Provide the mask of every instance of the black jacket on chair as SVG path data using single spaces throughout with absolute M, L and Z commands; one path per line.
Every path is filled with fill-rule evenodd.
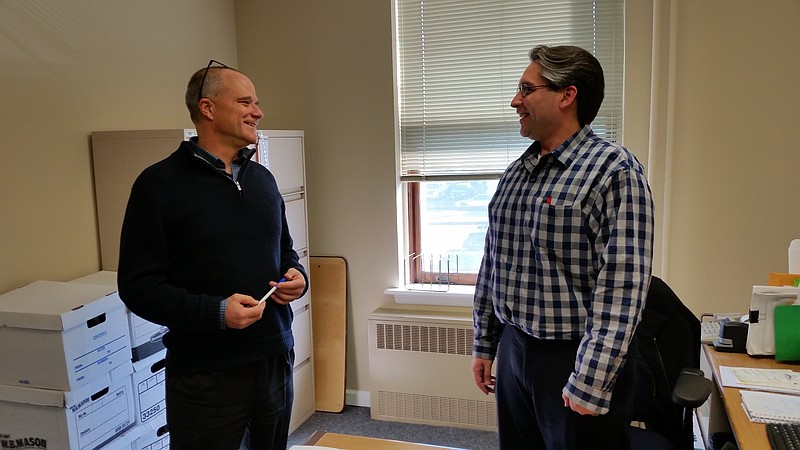
M 632 420 L 645 423 L 648 431 L 653 430 L 671 442 L 671 448 L 677 449 L 693 448 L 692 417 L 691 412 L 673 402 L 672 392 L 677 380 L 683 369 L 688 368 L 698 369 L 700 362 L 700 327 L 699 320 L 681 301 L 672 289 L 660 278 L 653 276 L 651 282 L 642 319 L 636 331 L 639 348 L 639 356 L 636 360 L 638 371 L 638 380 L 636 385 Z

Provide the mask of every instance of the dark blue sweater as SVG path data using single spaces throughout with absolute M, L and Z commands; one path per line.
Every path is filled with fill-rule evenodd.
M 118 287 L 121 298 L 131 311 L 145 319 L 170 328 L 163 340 L 167 349 L 167 369 L 177 373 L 204 373 L 228 368 L 290 351 L 294 344 L 291 328 L 292 316 L 291 307 L 268 301 L 262 319 L 243 330 L 223 329 L 220 320 L 220 302 L 234 293 L 248 294 L 259 300 L 269 289 L 269 281 L 278 281 L 289 268 L 296 268 L 308 279 L 292 244 L 285 216 L 284 203 L 272 174 L 265 167 L 248 160 L 244 162 L 237 183 L 195 153 L 195 143 L 185 142 L 170 156 L 144 170 L 133 184 L 122 229 L 118 276 Z

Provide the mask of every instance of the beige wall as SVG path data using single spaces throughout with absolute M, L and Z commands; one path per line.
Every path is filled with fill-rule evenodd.
M 393 303 L 382 291 L 397 284 L 397 231 L 392 52 L 391 1 L 359 0 L 341 1 L 265 2 L 258 0 L 236 0 L 238 48 L 242 69 L 253 77 L 265 113 L 260 128 L 300 128 L 305 130 L 308 196 L 309 249 L 313 256 L 344 256 L 348 265 L 347 388 L 353 390 L 369 391 L 367 315 L 375 308 Z
M 0 90 L 2 101 L 0 125 L 0 212 L 0 292 L 6 292 L 37 279 L 68 280 L 99 270 L 100 265 L 95 217 L 89 136 L 93 130 L 175 128 L 192 126 L 181 99 L 190 73 L 212 58 L 236 64 L 235 24 L 233 3 L 214 0 L 193 0 L 124 2 L 110 1 L 63 2 L 56 0 L 10 0 L 0 2 Z
M 672 150 L 674 154 L 668 263 L 668 278 L 696 312 L 747 309 L 753 284 L 766 284 L 768 272 L 786 272 L 788 268 L 788 245 L 793 238 L 800 238 L 800 150 L 797 143 L 800 97 L 800 89 L 795 88 L 800 72 L 800 26 L 800 2 L 793 0 L 773 0 L 758 2 L 714 0 L 692 1 L 680 1 L 677 16 L 677 62 L 675 66 L 675 105 Z
M 383 289 L 397 284 L 396 180 L 393 130 L 391 9 L 389 0 L 309 1 L 218 0 L 125 3 L 123 8 L 99 1 L 69 8 L 54 0 L 0 1 L 0 84 L 4 103 L 0 136 L 2 197 L 0 201 L 0 292 L 37 279 L 69 279 L 98 269 L 88 135 L 92 130 L 189 127 L 180 98 L 189 72 L 212 57 L 239 66 L 254 79 L 265 113 L 261 128 L 300 128 L 306 132 L 310 246 L 313 255 L 344 255 L 349 265 L 347 389 L 369 391 L 366 317 L 376 307 L 393 305 Z M 786 270 L 788 241 L 800 236 L 800 211 L 796 200 L 800 185 L 800 154 L 792 138 L 800 94 L 794 83 L 799 72 L 800 4 L 795 0 L 772 0 L 758 3 L 723 0 L 655 2 L 656 7 L 629 8 L 629 31 L 636 30 L 629 42 L 625 141 L 651 168 L 664 246 L 658 253 L 657 268 L 695 312 L 746 309 L 752 284 L 765 282 L 767 272 Z M 658 17 L 656 39 L 651 37 L 653 9 Z

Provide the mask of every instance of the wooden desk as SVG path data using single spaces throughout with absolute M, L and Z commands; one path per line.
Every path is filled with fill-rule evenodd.
M 341 434 L 318 431 L 311 436 L 306 444 L 314 446 L 327 447 L 348 450 L 464 450 L 454 448 L 406 442 Z
M 719 352 L 711 345 L 703 345 L 703 351 L 713 371 L 714 382 L 721 394 L 727 416 L 740 450 L 762 450 L 771 448 L 766 434 L 765 425 L 751 422 L 748 418 L 742 406 L 741 401 L 740 388 L 723 387 L 719 367 L 723 366 L 780 369 L 788 369 L 800 372 L 800 365 L 775 362 L 773 357 L 752 357 L 746 354 L 736 353 Z

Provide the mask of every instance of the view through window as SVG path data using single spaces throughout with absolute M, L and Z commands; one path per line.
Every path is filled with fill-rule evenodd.
M 469 282 L 478 271 L 483 254 L 485 234 L 488 225 L 487 206 L 497 186 L 497 180 L 472 180 L 468 181 L 436 181 L 419 183 L 420 196 L 419 201 L 419 221 L 420 249 L 425 249 L 420 253 L 422 271 L 431 273 L 431 282 L 445 281 L 458 282 Z

